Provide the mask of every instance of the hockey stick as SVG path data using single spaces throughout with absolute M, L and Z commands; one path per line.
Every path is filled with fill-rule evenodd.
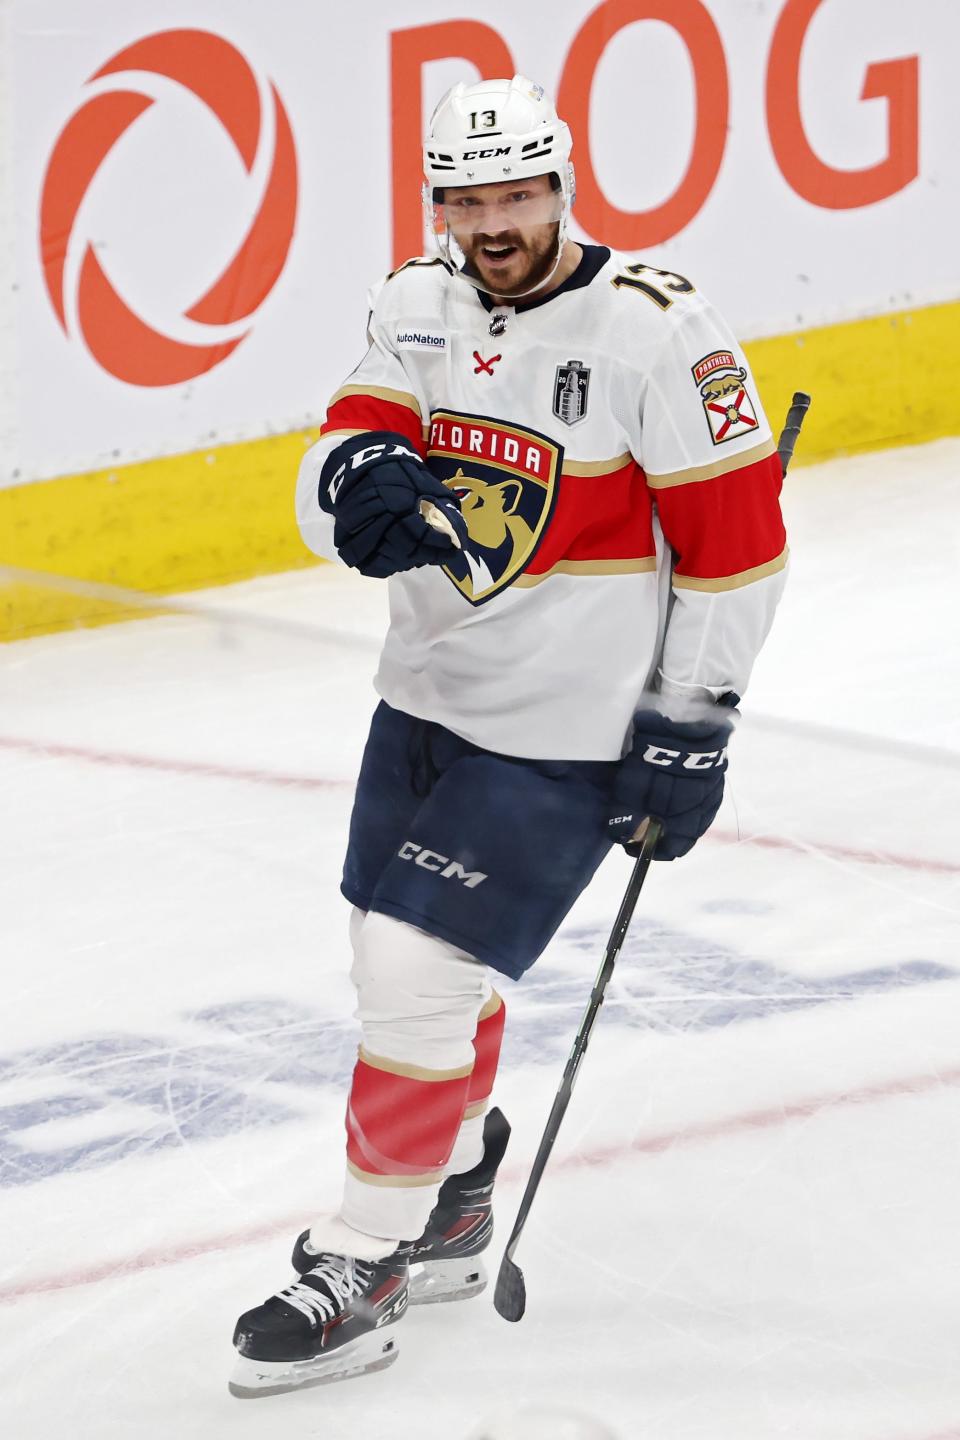
M 577 1074 L 618 955 L 627 931 L 655 849 L 661 834 L 660 822 L 651 819 L 644 835 L 641 851 L 635 865 L 609 940 L 601 967 L 573 1045 L 523 1194 L 515 1223 L 499 1269 L 494 1296 L 494 1306 L 502 1317 L 511 1322 L 518 1322 L 525 1312 L 526 1294 L 523 1274 L 513 1257 L 571 1097 Z M 795 391 L 778 444 L 777 452 L 785 475 L 793 454 L 803 421 L 811 403 L 811 395 Z
M 513 1259 L 520 1237 L 571 1097 L 579 1067 L 587 1048 L 591 1032 L 627 931 L 661 832 L 660 821 L 649 820 L 643 839 L 640 854 L 636 861 L 607 945 L 602 964 L 570 1053 L 521 1201 L 511 1235 L 498 1272 L 494 1296 L 494 1307 L 504 1319 L 515 1323 L 523 1317 L 526 1299 L 525 1284 L 522 1272 Z
M 783 473 L 786 474 L 806 413 L 811 403 L 811 396 L 804 392 L 795 392 L 778 444 L 777 452 L 781 461 Z

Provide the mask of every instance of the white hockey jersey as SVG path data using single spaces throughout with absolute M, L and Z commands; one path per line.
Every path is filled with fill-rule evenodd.
M 447 563 L 402 573 L 388 580 L 391 617 L 375 687 L 391 706 L 445 726 L 486 749 L 517 756 L 554 759 L 618 759 L 643 691 L 657 688 L 662 710 L 679 718 L 687 700 L 743 693 L 782 589 L 788 552 L 778 503 L 782 469 L 745 357 L 717 312 L 687 279 L 585 245 L 580 267 L 544 300 L 496 306 L 436 260 L 414 259 L 391 275 L 372 296 L 368 353 L 330 402 L 321 438 L 303 457 L 297 488 L 298 519 L 304 540 L 315 553 L 334 559 L 332 519 L 318 507 L 318 482 L 325 459 L 348 436 L 376 430 L 402 434 L 460 498 L 470 542 Z

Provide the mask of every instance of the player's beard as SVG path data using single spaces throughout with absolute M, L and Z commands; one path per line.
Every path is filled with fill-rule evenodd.
M 558 258 L 559 223 L 540 227 L 526 237 L 517 231 L 491 236 L 480 234 L 459 243 L 465 255 L 467 273 L 483 282 L 482 288 L 492 294 L 506 298 L 512 295 L 525 296 L 535 291 L 548 280 L 556 266 Z M 502 248 L 509 245 L 515 247 L 509 266 L 495 266 L 488 263 L 483 253 L 485 247 Z

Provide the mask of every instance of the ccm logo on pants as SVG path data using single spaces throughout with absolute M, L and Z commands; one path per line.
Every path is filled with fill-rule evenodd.
M 410 841 L 406 841 L 399 849 L 398 855 L 401 860 L 412 860 L 421 867 L 440 874 L 442 878 L 457 878 L 468 888 L 474 888 L 488 877 L 485 873 L 477 871 L 468 872 L 458 862 L 431 850 L 425 849 Z

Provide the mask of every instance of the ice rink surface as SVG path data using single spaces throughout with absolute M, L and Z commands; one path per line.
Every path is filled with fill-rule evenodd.
M 330 567 L 184 599 L 184 613 L 7 646 L 0 655 L 3 1003 L 0 1018 L 0 1430 L 10 1440 L 294 1440 L 389 1436 L 455 1440 L 505 1401 L 568 1403 L 604 1419 L 623 1440 L 940 1440 L 960 1436 L 960 895 L 957 599 L 960 439 L 792 471 L 784 495 L 794 560 L 786 597 L 748 695 L 717 827 L 684 862 L 653 867 L 555 1153 L 517 1254 L 528 1283 L 528 1316 L 512 1328 L 482 1298 L 408 1312 L 397 1332 L 401 1359 L 382 1375 L 247 1403 L 226 1394 L 235 1316 L 290 1280 L 290 1243 L 315 1210 L 337 1201 L 345 1085 L 355 1050 L 344 903 L 337 890 L 352 784 L 375 697 L 370 684 L 386 613 L 384 587 Z M 509 1031 L 497 1098 L 515 1126 L 498 1197 L 494 1270 L 629 869 L 614 853 L 524 983 L 504 983 Z

